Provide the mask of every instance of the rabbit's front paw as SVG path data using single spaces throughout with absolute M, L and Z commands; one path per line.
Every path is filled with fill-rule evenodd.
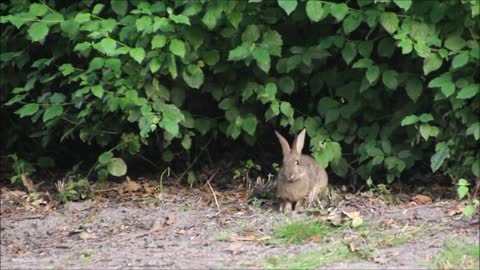
M 282 202 L 280 205 L 280 212 L 285 213 L 291 212 L 292 210 L 292 203 L 290 202 Z

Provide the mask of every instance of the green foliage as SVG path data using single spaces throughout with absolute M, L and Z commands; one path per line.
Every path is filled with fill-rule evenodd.
M 468 194 L 468 200 L 463 211 L 463 215 L 467 217 L 471 217 L 475 213 L 475 209 L 480 207 L 480 200 L 477 198 L 475 198 L 476 194 L 473 195 L 473 198 L 470 197 L 469 192 L 469 183 L 466 179 L 462 178 L 458 180 L 457 185 L 457 191 L 459 199 L 464 199 Z M 478 188 L 477 191 L 478 193 Z
M 480 248 L 478 244 L 470 243 L 466 243 L 459 239 L 452 241 L 447 241 L 445 242 L 441 251 L 432 261 L 432 267 L 439 269 L 478 269 L 480 266 Z
M 296 221 L 291 223 L 287 223 L 277 227 L 274 233 L 275 241 L 282 243 L 289 243 L 300 244 L 306 241 L 317 238 L 319 239 L 317 241 L 324 237 L 328 232 L 332 231 L 332 228 L 328 225 L 317 222 L 311 221 Z
M 85 178 L 75 179 L 77 180 L 70 179 L 67 183 L 61 182 L 57 184 L 58 194 L 59 199 L 62 203 L 66 203 L 72 201 L 84 200 L 86 199 L 93 198 L 94 194 L 88 182 Z
M 430 160 L 431 169 L 447 175 L 469 178 L 479 174 L 480 153 L 476 150 L 480 136 L 478 116 L 480 112 L 479 76 L 475 73 L 480 58 L 478 14 L 476 1 L 374 1 L 356 0 L 343 3 L 313 0 L 243 1 L 139 1 L 113 0 L 91 6 L 89 0 L 66 4 L 61 1 L 40 2 L 16 1 L 0 5 L 1 48 L 0 59 L 0 76 L 9 80 L 0 80 L 2 109 L 13 113 L 11 122 L 22 127 L 7 130 L 10 150 L 22 143 L 15 132 L 41 140 L 40 149 L 68 141 L 97 146 L 100 154 L 116 144 L 115 154 L 126 158 L 149 148 L 160 149 L 165 162 L 173 161 L 172 149 L 178 145 L 189 151 L 197 136 L 210 136 L 219 132 L 233 140 L 241 139 L 253 145 L 260 127 L 267 125 L 289 128 L 293 134 L 305 127 L 310 138 L 310 150 L 317 161 L 342 177 L 358 173 L 363 180 L 372 177 L 393 181 L 402 177 L 402 173 Z M 127 167 L 123 160 L 110 154 L 102 154 L 96 167 L 98 176 L 125 175 Z M 200 104 L 203 100 L 212 100 L 217 103 Z M 196 179 L 192 171 L 188 179 Z M 213 117 L 223 113 L 223 118 Z

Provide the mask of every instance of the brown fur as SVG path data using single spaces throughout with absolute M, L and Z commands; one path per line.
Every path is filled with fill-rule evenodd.
M 311 157 L 301 153 L 303 148 L 305 136 L 305 128 L 295 139 L 291 148 L 285 138 L 275 131 L 282 147 L 283 157 L 282 165 L 277 178 L 277 190 L 278 196 L 282 202 L 279 210 L 286 211 L 295 210 L 296 206 L 306 201 L 310 204 L 314 201 L 320 189 L 328 185 L 328 177 L 325 170 Z

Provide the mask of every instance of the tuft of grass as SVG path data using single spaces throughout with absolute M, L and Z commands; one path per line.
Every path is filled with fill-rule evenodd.
M 286 243 L 299 244 L 309 240 L 314 241 L 318 241 L 324 237 L 327 234 L 335 229 L 329 225 L 317 222 L 317 221 L 302 220 L 280 225 L 274 230 L 274 235 L 270 242 L 274 244 Z
M 432 267 L 436 269 L 480 269 L 480 246 L 473 244 L 465 243 L 457 241 L 446 241 L 443 247 L 441 252 L 436 257 L 432 263 Z
M 276 256 L 267 258 L 264 263 L 265 268 L 270 269 L 276 269 L 280 268 L 285 269 L 314 269 L 326 265 L 342 261 L 350 261 L 359 259 L 359 255 L 353 252 L 351 252 L 347 246 L 341 243 L 335 243 L 317 250 L 285 256 Z

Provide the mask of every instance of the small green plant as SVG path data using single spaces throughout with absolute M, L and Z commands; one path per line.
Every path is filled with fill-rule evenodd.
M 234 172 L 233 180 L 234 178 L 234 180 L 238 179 L 242 181 L 242 182 L 247 180 L 250 176 L 249 174 L 253 171 L 251 170 L 261 171 L 261 166 L 257 164 L 256 164 L 251 160 L 247 160 L 242 168 L 236 169 Z
M 92 250 L 86 250 L 82 252 L 80 256 L 80 260 L 84 263 L 88 263 L 92 261 L 93 257 L 94 254 Z
M 22 159 L 19 159 L 17 155 L 16 154 L 12 154 L 8 156 L 12 161 L 12 163 L 11 167 L 13 172 L 13 176 L 10 179 L 12 184 L 21 183 L 22 174 L 27 176 L 30 175 L 36 171 L 35 167 L 30 163 Z
M 375 185 L 371 177 L 369 177 L 366 182 L 369 189 L 370 190 L 379 194 L 380 198 L 389 204 L 394 202 L 393 199 L 391 192 L 391 191 L 385 184 L 381 184 Z
M 475 212 L 475 209 L 479 208 L 480 204 L 480 200 L 477 198 L 475 198 L 476 193 L 471 197 L 470 198 L 469 191 L 469 186 L 470 184 L 466 179 L 462 178 L 458 180 L 457 185 L 457 191 L 459 199 L 463 199 L 463 198 L 467 197 L 467 203 L 463 211 L 463 215 L 467 217 L 471 217 Z
M 258 210 L 262 209 L 261 208 L 261 206 L 262 200 L 255 197 L 251 200 L 251 202 L 253 209 Z
M 94 194 L 86 178 L 81 178 L 77 180 L 69 179 L 66 184 L 65 181 L 61 181 L 57 182 L 56 186 L 58 191 L 58 196 L 61 202 L 64 203 L 71 201 L 86 200 L 84 199 L 93 198 Z
M 302 253 L 285 256 L 276 256 L 267 258 L 264 264 L 267 269 L 276 269 L 280 268 L 285 269 L 314 269 L 326 265 L 342 261 L 350 261 L 360 258 L 356 253 L 350 251 L 348 247 L 342 243 L 337 243 L 324 247 L 314 251 L 302 252 Z
M 478 245 L 460 242 L 458 241 L 448 241 L 445 242 L 441 252 L 437 255 L 435 259 L 433 260 L 432 265 L 435 269 L 480 269 L 480 248 Z
M 163 180 L 165 175 L 165 173 L 168 178 L 170 175 L 170 167 L 168 167 L 161 173 L 160 178 L 160 183 L 158 187 L 156 188 L 155 192 L 158 193 L 162 193 L 163 191 Z
M 315 221 L 305 220 L 301 221 L 297 221 L 280 225 L 274 230 L 274 236 L 271 241 L 273 243 L 288 243 L 299 244 L 305 241 L 309 240 L 318 241 L 322 239 L 325 235 L 334 229 L 329 225 Z

